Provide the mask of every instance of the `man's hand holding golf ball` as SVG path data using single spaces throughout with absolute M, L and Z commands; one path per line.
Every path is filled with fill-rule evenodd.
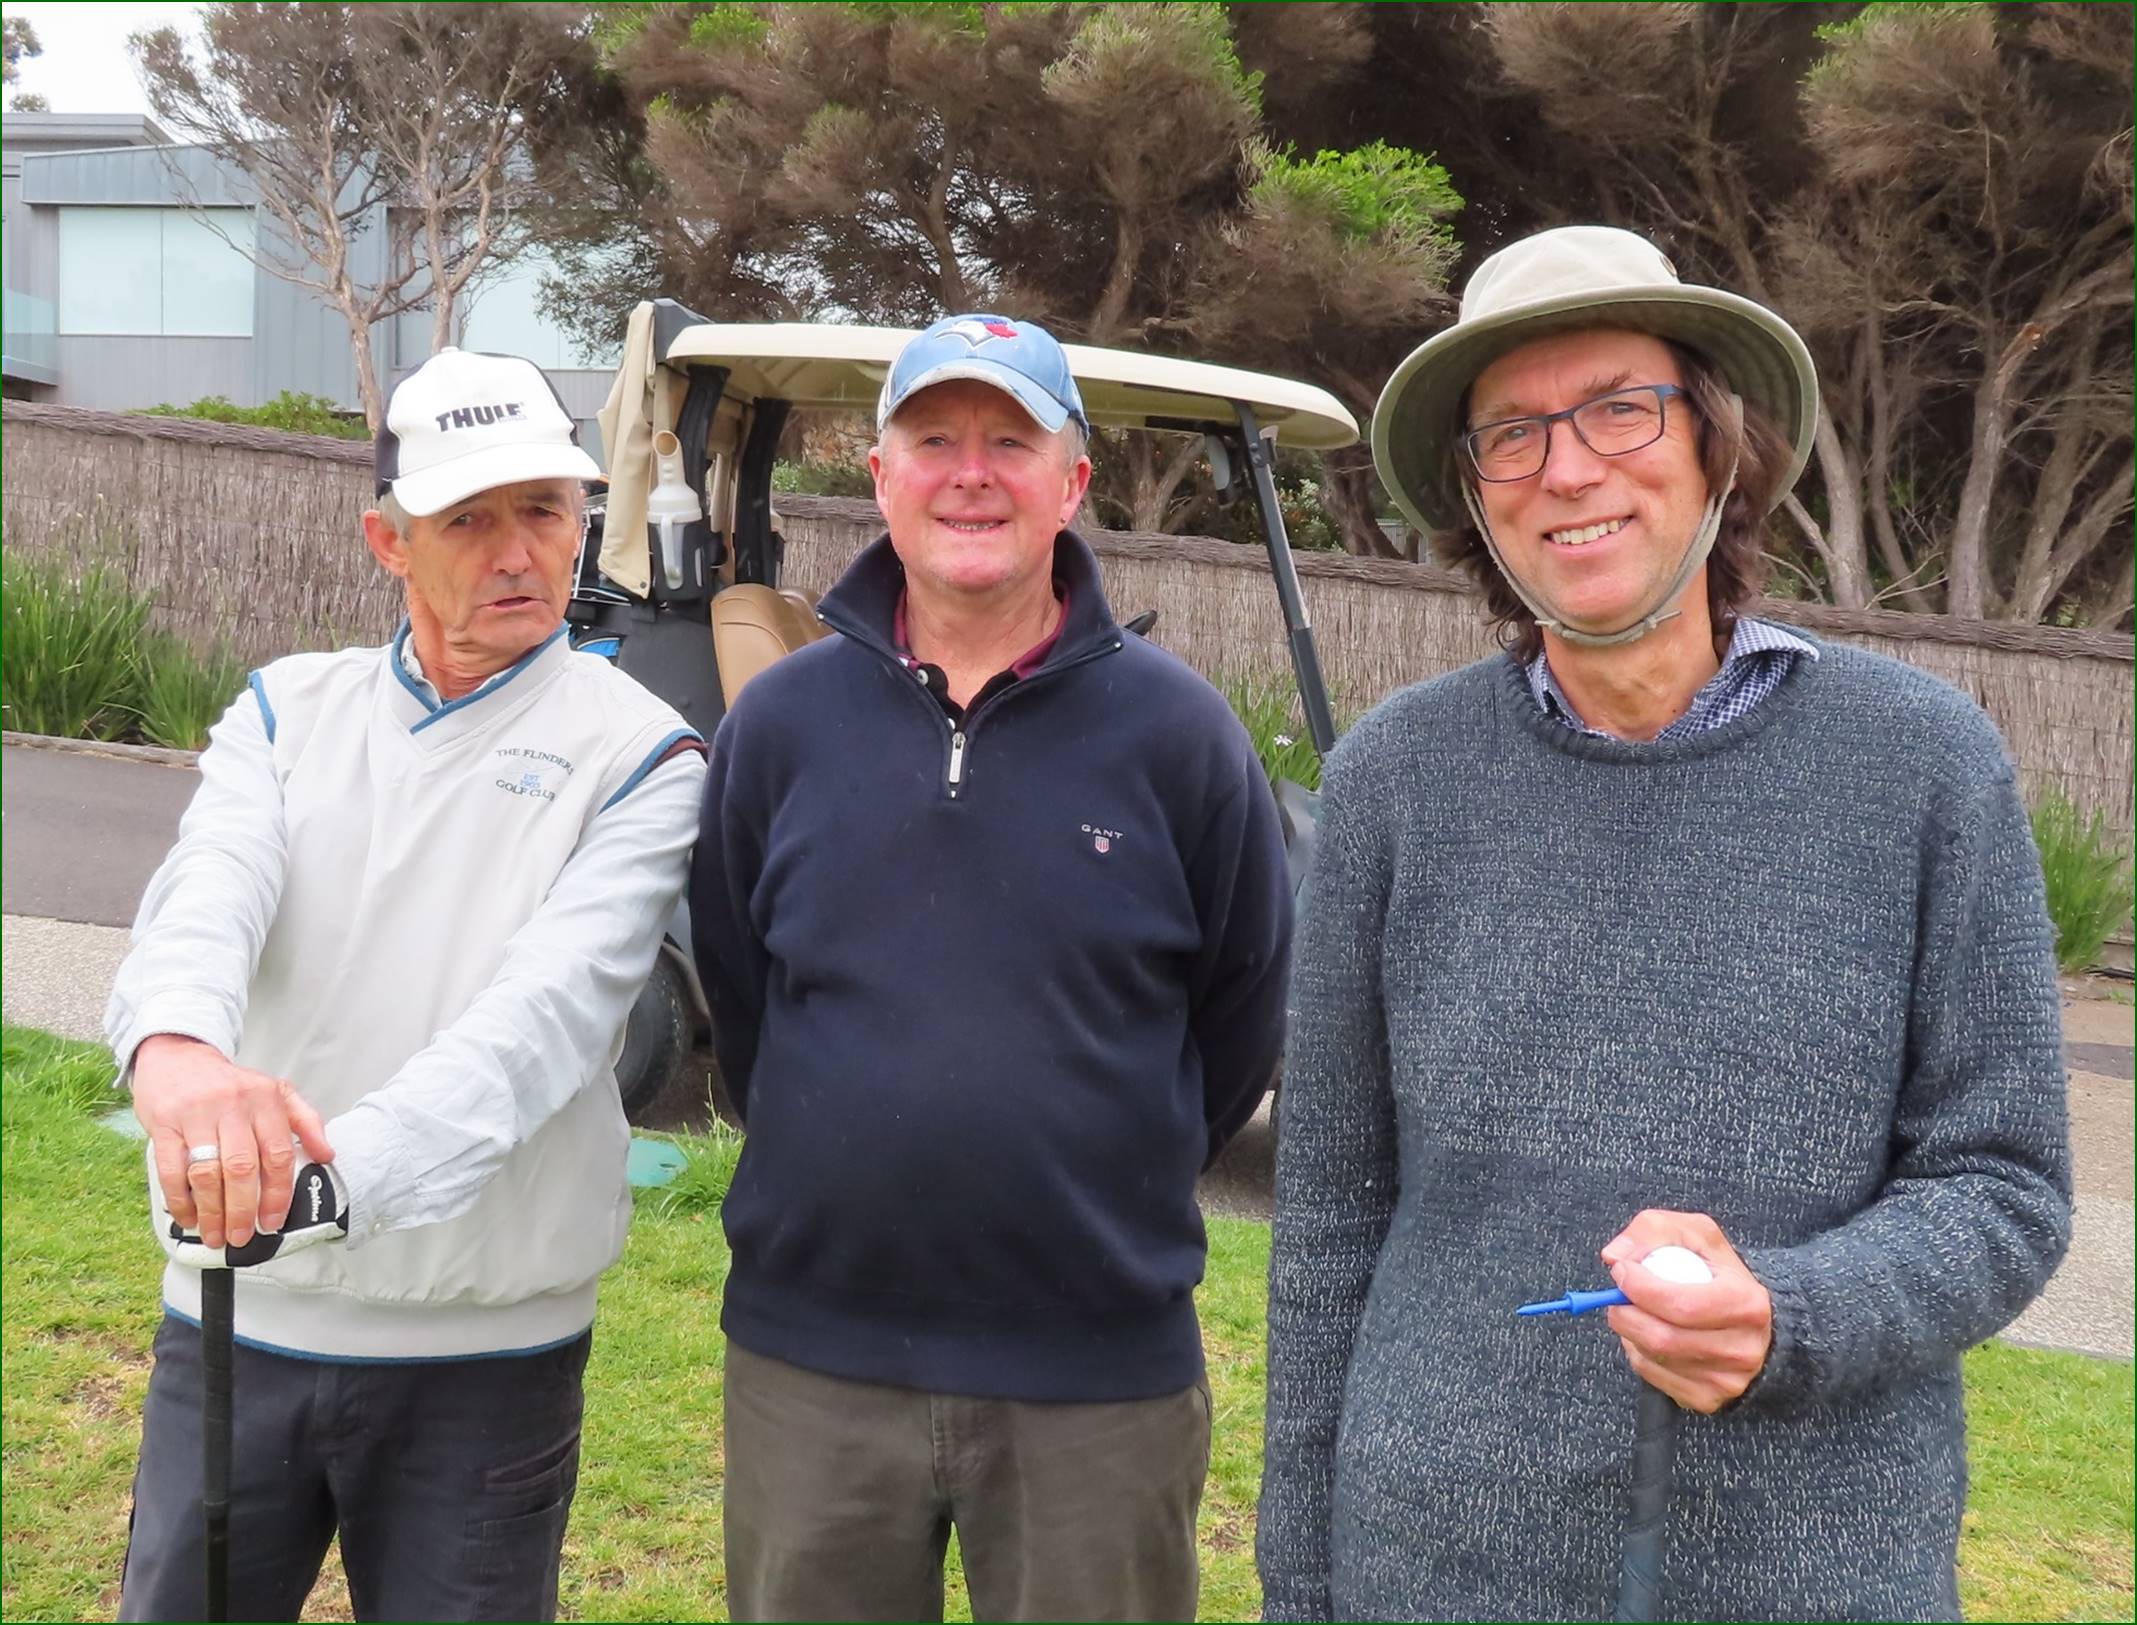
M 1751 1274 L 1718 1224 L 1707 1214 L 1651 1209 L 1640 1213 L 1602 1249 L 1601 1257 L 1628 1303 L 1607 1310 L 1607 1318 L 1636 1374 L 1690 1411 L 1713 1414 L 1742 1395 L 1762 1369 L 1772 1344 L 1772 1302 L 1766 1288 Z M 1666 1278 L 1655 1256 L 1660 1249 L 1685 1249 L 1703 1262 L 1713 1277 L 1707 1282 Z

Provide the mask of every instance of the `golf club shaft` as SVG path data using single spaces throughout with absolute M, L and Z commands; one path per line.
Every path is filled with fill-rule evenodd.
M 204 1391 L 203 1398 L 203 1504 L 206 1571 L 206 1619 L 218 1622 L 228 1620 L 228 1542 L 232 1449 L 234 1329 L 234 1271 L 224 1268 L 203 1270 L 201 1278 L 201 1318 Z
M 1658 1389 L 1642 1383 L 1638 1403 L 1630 1514 L 1625 1533 L 1616 1620 L 1650 1622 L 1661 1618 L 1661 1583 L 1679 1414 L 1675 1401 Z

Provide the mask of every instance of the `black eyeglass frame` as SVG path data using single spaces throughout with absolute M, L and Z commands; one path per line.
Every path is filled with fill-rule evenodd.
M 1463 432 L 1458 440 L 1470 468 L 1477 478 L 1488 483 L 1514 483 L 1535 477 L 1548 465 L 1550 431 L 1559 421 L 1567 422 L 1583 447 L 1595 455 L 1605 457 L 1622 457 L 1657 443 L 1667 431 L 1668 400 L 1675 398 L 1691 401 L 1687 389 L 1674 384 L 1653 384 L 1617 388 L 1550 414 L 1527 414 L 1489 422 Z M 1623 395 L 1652 393 L 1657 399 L 1657 432 L 1652 439 L 1614 451 L 1606 451 L 1593 445 L 1577 424 L 1576 415 L 1600 403 Z M 1542 424 L 1543 442 L 1537 466 L 1522 474 L 1493 476 L 1484 472 L 1477 450 L 1476 438 L 1489 430 L 1519 423 Z

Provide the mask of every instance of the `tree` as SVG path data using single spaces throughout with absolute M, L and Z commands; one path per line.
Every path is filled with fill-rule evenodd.
M 0 18 L 0 31 L 4 31 L 4 84 L 12 86 L 19 82 L 21 61 L 26 58 L 40 56 L 43 49 L 34 28 L 28 19 L 17 17 Z M 49 111 L 49 102 L 41 94 L 21 93 L 10 98 L 9 106 L 12 111 L 29 112 Z
M 1463 205 L 1443 167 L 1404 148 L 1377 142 L 1351 151 L 1323 150 L 1309 161 L 1259 147 L 1242 212 L 1219 227 L 1221 250 L 1205 257 L 1192 326 L 1208 347 L 1258 356 L 1266 367 L 1313 376 L 1348 406 L 1362 425 L 1369 421 L 1381 387 L 1401 352 L 1390 345 L 1395 335 L 1442 325 L 1455 314 L 1455 300 L 1444 291 L 1460 249 L 1449 221 Z M 1320 494 L 1353 552 L 1393 553 L 1377 520 L 1381 499 L 1367 442 L 1325 455 Z
M 12 86 L 19 81 L 21 60 L 42 55 L 42 47 L 32 23 L 27 19 L 16 16 L 0 17 L 0 57 L 4 57 L 4 64 L 0 64 L 0 76 L 5 85 Z
M 1033 316 L 1069 340 L 1207 354 L 1336 383 L 1315 341 L 1335 327 L 1314 314 L 1337 311 L 1358 376 L 1340 393 L 1363 409 L 1440 288 L 1452 247 L 1443 222 L 1460 201 L 1424 159 L 1383 147 L 1349 173 L 1336 153 L 1301 161 L 1264 140 L 1263 76 L 1244 65 L 1228 9 L 1204 5 L 754 5 L 646 6 L 604 16 L 613 66 L 645 121 L 644 170 L 618 164 L 613 152 L 586 161 L 610 186 L 641 246 L 625 258 L 712 315 L 832 315 L 905 324 L 988 304 Z M 1181 524 L 1199 499 L 1184 486 L 1193 457 L 1134 434 L 1109 444 L 1100 507 L 1136 529 Z M 1347 70 L 1358 58 L 1349 7 L 1279 7 L 1255 18 L 1255 46 L 1290 50 L 1301 86 Z M 560 289 L 585 328 L 611 332 L 644 281 Z M 1370 290 L 1305 284 L 1285 255 L 1325 268 L 1371 270 Z M 1368 494 L 1351 503 L 1350 545 L 1386 550 Z
M 1473 255 L 1537 226 L 1598 219 L 1639 229 L 1661 242 L 1687 276 L 1742 290 L 1782 311 L 1806 334 L 1818 359 L 1823 402 L 1810 479 L 1786 506 L 1797 544 L 1781 553 L 1813 593 L 1852 606 L 1891 597 L 1906 607 L 2035 619 L 2115 610 L 2115 560 L 2128 545 L 2128 394 L 2130 17 L 2127 8 L 2079 6 L 1501 6 L 1378 9 L 1379 43 L 1365 79 L 1383 95 L 1350 98 L 1344 115 L 1416 143 L 1421 78 L 1447 90 L 1433 111 L 1448 127 L 1440 151 L 1460 189 L 1492 212 L 1468 243 Z
M 458 302 L 480 272 L 521 246 L 520 215 L 535 185 L 529 130 L 558 116 L 570 58 L 585 49 L 584 15 L 572 8 L 513 4 L 454 5 L 237 4 L 204 7 L 202 56 L 196 61 L 174 28 L 138 35 L 132 40 L 155 112 L 248 179 L 275 230 L 258 232 L 250 255 L 264 270 L 325 297 L 349 324 L 364 415 L 374 430 L 383 419 L 382 391 L 372 358 L 371 325 L 407 310 L 431 308 L 434 349 L 450 341 Z M 383 211 L 387 241 L 363 244 Z
M 2130 323 L 2133 272 L 2130 173 L 2131 15 L 2127 8 L 2040 7 L 2029 17 L 2005 17 L 1986 4 L 1872 5 L 1851 21 L 1822 30 L 1827 51 L 1804 82 L 1808 136 L 1837 193 L 1812 242 L 1795 244 L 1799 264 L 1825 256 L 1853 297 L 1839 303 L 1866 375 L 1859 392 L 1871 422 L 1856 427 L 1874 483 L 1896 424 L 1918 397 L 1960 412 L 1956 488 L 1938 510 L 1951 613 L 2038 620 L 2131 510 Z

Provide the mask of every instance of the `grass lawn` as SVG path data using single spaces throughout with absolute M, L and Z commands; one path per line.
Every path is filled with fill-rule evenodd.
M 132 1465 L 162 1258 L 147 1230 L 141 1148 L 95 1124 L 94 1113 L 110 1108 L 108 1056 L 95 1048 L 7 1028 L 1 1090 L 0 1351 L 5 1367 L 0 1496 L 0 1614 L 9 1619 L 110 1618 L 115 1609 Z M 641 1201 L 625 1259 L 606 1281 L 590 1372 L 584 1467 L 565 1554 L 563 1612 L 568 1619 L 701 1619 L 724 1611 L 718 1516 L 721 1349 L 716 1312 L 726 1256 L 715 1212 L 738 1142 L 721 1137 L 685 1140 L 692 1163 L 676 1184 Z M 1968 1358 L 1973 1486 L 1961 1552 L 1963 1598 L 1970 1618 L 2018 1620 L 2130 1619 L 2132 1612 L 2132 1367 L 1990 1344 Z M 1205 1620 L 1258 1617 L 1251 1534 L 1260 1463 L 1266 1227 L 1219 1219 L 1201 1307 L 1216 1403 L 1215 1453 L 1202 1519 Z M 346 1593 L 331 1566 L 305 1617 L 348 1619 Z

